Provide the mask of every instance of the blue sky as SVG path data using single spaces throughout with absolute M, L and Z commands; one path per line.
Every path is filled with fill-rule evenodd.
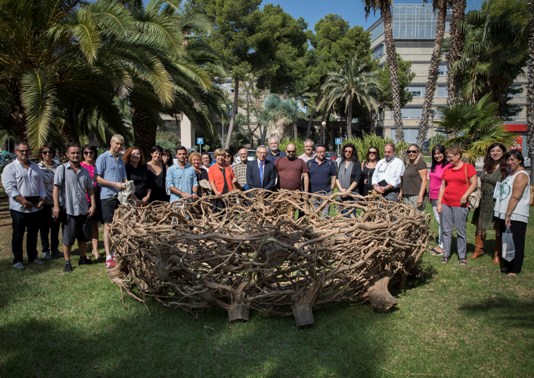
M 309 29 L 313 30 L 314 24 L 327 14 L 331 13 L 339 15 L 348 22 L 352 26 L 360 25 L 366 28 L 379 18 L 379 11 L 375 17 L 372 13 L 366 21 L 365 16 L 363 0 L 263 0 L 262 5 L 270 3 L 279 5 L 288 13 L 295 18 L 302 17 L 307 21 Z M 467 5 L 468 9 L 479 9 L 483 0 L 467 0 Z M 394 0 L 398 3 L 406 3 L 421 2 L 416 0 Z

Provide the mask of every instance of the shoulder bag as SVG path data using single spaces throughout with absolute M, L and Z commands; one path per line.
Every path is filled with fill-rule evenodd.
M 472 209 L 475 209 L 479 207 L 482 194 L 480 182 L 480 180 L 477 176 L 477 186 L 475 190 L 469 195 L 467 203 L 468 207 Z M 464 169 L 466 180 L 467 187 L 468 189 L 470 185 L 469 180 L 467 174 L 467 163 L 464 163 Z

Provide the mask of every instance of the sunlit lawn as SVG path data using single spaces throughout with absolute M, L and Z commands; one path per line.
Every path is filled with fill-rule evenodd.
M 345 377 L 350 376 L 375 377 L 404 376 L 521 377 L 534 376 L 534 228 L 529 227 L 524 271 L 515 279 L 504 276 L 491 263 L 490 255 L 469 263 L 467 267 L 460 267 L 454 257 L 448 265 L 439 264 L 439 258 L 425 254 L 423 263 L 429 279 L 409 282 L 410 288 L 398 294 L 399 309 L 389 314 L 375 314 L 368 305 L 334 305 L 315 312 L 315 327 L 308 329 L 296 329 L 292 318 L 264 317 L 254 312 L 247 323 L 227 324 L 225 312 L 217 310 L 200 314 L 198 320 L 183 312 L 162 307 L 155 303 L 140 304 L 127 297 L 122 298 L 119 289 L 108 280 L 103 263 L 77 269 L 71 274 L 62 273 L 62 262 L 56 259 L 42 267 L 32 266 L 21 272 L 12 270 L 10 245 L 11 229 L 4 199 L 0 219 L 0 377 L 28 376 L 49 377 L 121 377 L 170 376 L 222 377 L 231 376 L 294 377 L 323 376 Z M 473 229 L 470 224 L 469 252 L 473 250 Z M 490 232 L 488 246 L 494 238 Z

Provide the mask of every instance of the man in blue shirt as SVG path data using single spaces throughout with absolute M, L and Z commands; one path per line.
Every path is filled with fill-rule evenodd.
M 336 178 L 337 173 L 335 163 L 328 159 L 326 159 L 326 147 L 319 143 L 316 147 L 316 157 L 307 162 L 309 175 L 310 175 L 310 192 L 313 193 L 325 194 L 326 195 L 331 194 L 335 186 Z M 325 216 L 328 216 L 329 206 L 325 206 L 322 210 Z M 321 204 L 321 201 L 314 201 L 314 205 L 317 209 Z
M 100 195 L 102 211 L 102 217 L 104 225 L 104 234 L 103 236 L 106 255 L 106 268 L 112 268 L 116 266 L 116 262 L 110 248 L 110 237 L 109 233 L 115 209 L 119 206 L 119 201 L 117 198 L 118 193 L 126 188 L 127 175 L 121 153 L 124 143 L 124 138 L 118 134 L 114 134 L 110 141 L 110 149 L 97 157 L 95 169 L 96 182 L 100 185 L 101 189 Z
M 198 182 L 196 173 L 192 165 L 187 162 L 187 149 L 181 145 L 176 150 L 177 163 L 168 168 L 166 175 L 166 186 L 170 193 L 170 202 L 198 199 Z
M 273 163 L 278 159 L 287 155 L 284 151 L 279 150 L 279 140 L 277 137 L 273 136 L 269 139 L 269 145 L 270 149 L 268 151 L 266 158 L 267 161 L 272 161 Z

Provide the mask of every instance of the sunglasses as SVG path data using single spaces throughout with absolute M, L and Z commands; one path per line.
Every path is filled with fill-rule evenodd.
M 18 152 L 23 153 L 29 153 L 29 150 L 17 150 Z
M 293 150 L 293 151 L 286 150 L 286 151 L 288 154 L 290 153 L 294 153 L 297 152 Z
M 368 154 L 371 154 L 376 155 L 377 153 L 377 151 L 368 151 Z
M 93 154 L 93 151 L 84 151 L 83 154 L 86 155 Z
M 408 150 L 407 153 L 412 154 L 418 153 L 418 151 L 416 150 Z
M 49 150 L 45 150 L 47 151 L 42 151 L 43 156 L 45 154 L 53 154 L 53 152 Z

